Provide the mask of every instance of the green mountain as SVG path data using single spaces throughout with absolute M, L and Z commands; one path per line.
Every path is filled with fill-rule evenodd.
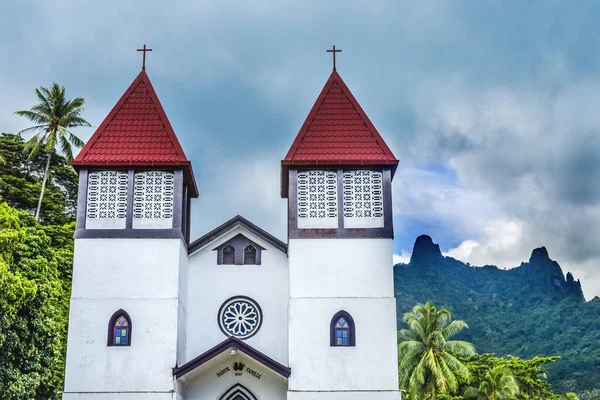
M 550 259 L 547 251 L 544 247 L 533 250 L 530 260 L 513 269 L 504 270 L 494 266 L 474 267 L 450 257 L 444 257 L 428 235 L 417 237 L 409 264 L 399 264 L 394 267 L 394 278 L 399 327 L 403 326 L 402 315 L 413 307 L 416 303 L 431 300 L 452 310 L 453 318 L 465 320 L 470 327 L 459 337 L 474 344 L 479 353 L 494 353 L 498 356 L 513 355 L 525 358 L 559 355 L 563 358 L 548 368 L 548 379 L 556 392 L 580 391 L 600 388 L 600 298 L 585 302 L 580 283 L 569 273 L 565 276 L 558 263 Z

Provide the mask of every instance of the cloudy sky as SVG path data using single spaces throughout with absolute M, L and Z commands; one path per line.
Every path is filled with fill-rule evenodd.
M 56 81 L 66 86 L 69 95 L 86 98 L 86 118 L 97 127 L 139 71 L 142 59 L 135 49 L 146 43 L 155 50 L 149 54 L 147 71 L 194 169 L 202 196 L 193 203 L 193 236 L 198 236 L 239 213 L 283 239 L 286 234 L 286 202 L 279 198 L 279 162 L 285 154 L 331 71 L 331 56 L 324 52 L 334 44 L 344 52 L 338 57 L 338 70 L 401 163 L 394 181 L 395 259 L 406 260 L 417 235 L 429 233 L 447 254 L 476 265 L 491 264 L 512 268 L 527 260 L 533 248 L 545 245 L 553 258 L 582 281 L 587 299 L 600 294 L 600 81 L 600 3 L 541 0 L 489 1 L 311 0 L 295 1 L 108 1 L 57 0 L 45 1 L 2 1 L 0 5 L 0 131 L 16 132 L 28 123 L 12 115 L 15 110 L 29 108 L 35 100 L 33 88 Z M 94 131 L 80 128 L 79 135 L 86 140 Z

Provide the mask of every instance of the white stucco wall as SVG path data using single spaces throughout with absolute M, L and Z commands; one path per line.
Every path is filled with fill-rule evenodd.
M 159 392 L 170 396 L 174 390 L 174 380 L 171 369 L 176 365 L 178 324 L 180 266 L 185 264 L 187 257 L 183 259 L 182 242 L 178 239 L 75 239 L 73 285 L 72 291 L 67 352 L 67 364 L 65 382 L 65 398 L 104 398 L 100 395 L 93 396 L 93 392 L 155 392 L 156 399 L 171 398 L 158 396 Z M 115 347 L 107 346 L 108 325 L 110 317 L 119 309 L 125 310 L 131 318 L 131 346 Z M 79 397 L 69 393 L 86 392 Z M 152 398 L 143 393 L 137 398 Z M 107 398 L 117 398 L 115 393 L 109 394 Z
M 397 365 L 395 300 L 390 298 L 303 298 L 290 300 L 290 365 L 292 372 L 289 382 L 290 390 L 398 390 Z M 356 334 L 356 347 L 330 347 L 330 322 L 335 313 L 343 309 L 351 314 L 355 322 Z
M 174 393 L 64 393 L 62 399 L 65 400 L 138 400 L 142 399 L 147 400 L 183 400 L 182 397 Z
M 394 297 L 393 282 L 392 239 L 290 239 L 289 248 L 290 293 L 291 297 Z
M 370 399 L 399 399 L 397 360 L 396 306 L 393 289 L 392 239 L 290 239 L 289 244 L 290 294 L 289 315 L 289 361 L 292 372 L 289 382 L 288 398 L 297 400 L 320 399 L 332 400 L 343 399 L 363 400 Z M 353 347 L 330 347 L 330 324 L 333 317 L 339 310 L 345 310 L 354 318 L 357 345 Z
M 287 383 L 286 379 L 247 356 L 239 352 L 233 357 L 226 352 L 210 361 L 198 370 L 189 374 L 184 385 L 184 400 L 217 400 L 235 384 L 239 383 L 252 392 L 258 400 L 286 400 Z M 237 375 L 233 368 L 234 362 L 241 362 L 245 365 L 243 371 Z M 246 368 L 250 368 L 260 374 L 260 379 L 246 372 Z M 218 372 L 228 367 L 229 371 L 220 376 L 216 376 Z
M 401 393 L 398 391 L 376 391 L 374 392 L 288 392 L 287 396 L 287 400 L 401 400 Z
M 278 249 L 242 228 L 237 227 L 190 256 L 188 264 L 187 340 L 186 353 L 186 362 L 192 359 L 226 339 L 217 323 L 217 316 L 220 306 L 231 297 L 239 295 L 247 296 L 255 300 L 263 311 L 263 323 L 257 334 L 246 340 L 248 344 L 280 363 L 287 365 L 288 358 L 287 343 L 287 318 L 289 291 L 289 282 L 287 256 Z M 217 265 L 217 252 L 212 250 L 241 232 L 248 238 L 263 247 L 261 265 Z

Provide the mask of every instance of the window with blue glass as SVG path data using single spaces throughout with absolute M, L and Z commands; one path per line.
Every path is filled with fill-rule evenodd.
M 127 313 L 122 310 L 118 310 L 111 318 L 109 324 L 108 346 L 131 346 L 131 321 Z
M 342 310 L 335 314 L 331 321 L 330 332 L 330 345 L 336 347 L 355 346 L 355 331 L 354 320 L 348 312 Z

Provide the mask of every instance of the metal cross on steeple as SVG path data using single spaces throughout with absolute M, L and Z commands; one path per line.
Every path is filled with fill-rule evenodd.
M 146 56 L 146 52 L 151 51 L 153 50 L 151 49 L 147 49 L 146 45 L 145 43 L 142 49 L 137 49 L 138 52 L 143 52 L 143 63 L 142 70 L 145 70 Z
M 325 51 L 333 53 L 333 71 L 336 71 L 336 53 L 341 52 L 343 51 L 341 50 L 336 50 L 335 44 L 334 46 L 333 44 L 333 49 L 329 49 Z

